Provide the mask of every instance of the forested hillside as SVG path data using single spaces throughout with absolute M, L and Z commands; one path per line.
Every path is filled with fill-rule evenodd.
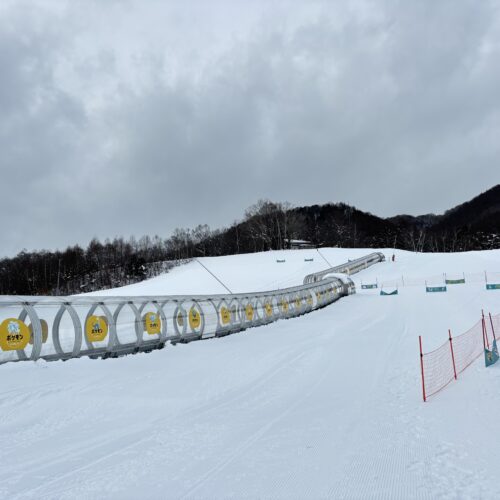
M 217 256 L 289 248 L 293 240 L 305 240 L 314 246 L 363 247 L 394 247 L 407 250 L 429 252 L 450 252 L 500 248 L 500 184 L 478 196 L 440 215 L 430 214 L 416 217 L 405 215 L 384 219 L 342 203 L 334 203 L 304 207 L 292 207 L 287 203 L 279 203 L 263 200 L 247 209 L 242 220 L 234 223 L 228 228 L 212 230 L 206 225 L 200 225 L 193 229 L 176 229 L 169 238 L 143 236 L 140 240 L 117 238 L 102 243 L 95 239 L 84 249 L 77 245 L 62 251 L 23 251 L 15 257 L 0 260 L 0 294 L 67 294 L 91 291 L 124 285 L 157 275 L 188 259 L 204 256 Z

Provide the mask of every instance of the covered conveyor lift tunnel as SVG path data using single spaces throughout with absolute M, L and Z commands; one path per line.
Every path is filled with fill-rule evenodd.
M 354 283 L 347 277 L 327 276 L 340 273 L 350 275 L 386 259 L 382 253 L 374 253 L 326 270 L 306 276 L 303 285 L 273 291 L 234 294 L 177 296 L 107 296 L 31 297 L 9 296 L 0 297 L 0 364 L 11 361 L 46 359 L 44 360 L 63 360 L 84 356 L 106 358 L 163 348 L 168 341 L 176 343 L 222 336 L 282 319 L 296 317 L 328 305 L 344 296 L 355 293 Z

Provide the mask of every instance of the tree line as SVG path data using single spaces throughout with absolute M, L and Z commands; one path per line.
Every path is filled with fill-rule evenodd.
M 170 237 L 164 239 L 159 236 L 126 239 L 119 237 L 101 242 L 95 237 L 85 249 L 78 245 L 71 246 L 61 251 L 22 251 L 16 257 L 0 259 L 0 295 L 65 295 L 123 286 L 166 272 L 174 266 L 196 257 L 213 256 L 287 248 L 290 238 L 299 231 L 298 219 L 290 209 L 289 204 L 260 201 L 245 212 L 244 221 L 232 223 L 230 228 L 212 230 L 206 225 L 199 225 L 194 228 L 176 228 Z
M 121 286 L 155 276 L 193 258 L 275 250 L 290 248 L 295 240 L 305 240 L 315 247 L 330 246 L 337 247 L 397 248 L 416 251 L 446 252 L 500 248 L 500 233 L 497 214 L 494 209 L 497 198 L 489 192 L 450 211 L 452 221 L 447 220 L 447 212 L 442 216 L 429 215 L 419 217 L 405 216 L 383 219 L 343 203 L 334 203 L 304 207 L 292 207 L 288 202 L 278 203 L 262 199 L 247 209 L 242 220 L 235 222 L 226 228 L 212 230 L 206 225 L 199 225 L 194 228 L 177 228 L 170 237 L 116 238 L 102 242 L 94 238 L 85 249 L 76 245 L 61 251 L 22 251 L 16 257 L 0 259 L 0 294 L 35 295 L 65 295 Z M 472 222 L 479 212 L 487 214 L 478 218 L 478 223 Z M 459 225 L 451 222 L 461 217 Z

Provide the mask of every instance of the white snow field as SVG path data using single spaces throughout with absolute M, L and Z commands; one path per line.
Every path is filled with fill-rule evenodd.
M 168 346 L 161 351 L 109 360 L 76 359 L 65 362 L 23 362 L 1 365 L 0 412 L 0 498 L 119 498 L 430 498 L 498 498 L 500 395 L 500 363 L 487 369 L 480 358 L 443 391 L 422 403 L 417 335 L 422 334 L 425 352 L 446 341 L 448 327 L 456 336 L 478 321 L 482 309 L 500 314 L 500 290 L 485 291 L 483 271 L 500 272 L 500 251 L 474 252 L 459 254 L 415 254 L 396 250 L 396 261 L 380 263 L 354 276 L 358 293 L 300 318 L 281 321 L 222 338 Z M 305 250 L 202 259 L 234 291 L 254 291 L 300 284 L 305 274 L 328 267 L 316 252 Z M 160 278 L 105 293 L 128 294 L 213 293 L 225 290 L 195 261 Z M 448 293 L 425 293 L 424 280 L 438 281 L 443 272 L 471 277 L 465 285 L 449 286 Z M 373 250 L 326 249 L 321 251 L 333 266 Z M 398 296 L 379 296 L 377 290 L 361 290 L 358 285 L 376 280 L 386 283 L 400 281 Z M 287 262 L 277 265 L 278 256 Z M 392 250 L 382 250 L 389 258 Z M 312 264 L 303 260 L 314 256 Z

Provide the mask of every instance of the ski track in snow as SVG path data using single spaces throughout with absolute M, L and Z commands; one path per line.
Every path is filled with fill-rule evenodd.
M 264 326 L 219 339 L 167 347 L 162 351 L 103 361 L 85 359 L 50 363 L 18 363 L 0 367 L 5 383 L 0 390 L 0 460 L 0 498 L 187 498 L 496 498 L 496 467 L 500 457 L 496 444 L 500 365 L 486 369 L 479 359 L 442 392 L 422 404 L 417 337 L 422 334 L 426 352 L 446 341 L 449 326 L 457 336 L 477 321 L 481 308 L 500 313 L 500 292 L 486 292 L 480 283 L 450 287 L 446 294 L 426 294 L 422 287 L 402 287 L 398 296 L 381 298 L 376 291 L 359 291 L 360 279 L 368 282 L 404 274 L 415 279 L 447 272 L 500 271 L 500 251 L 445 255 L 396 253 L 396 263 L 382 263 L 355 276 L 359 293 L 303 317 Z M 258 283 L 289 283 L 303 272 L 305 251 L 206 259 L 212 269 L 224 273 L 226 261 L 233 287 L 242 290 Z M 198 276 L 193 294 L 219 290 L 193 263 L 152 281 L 152 293 L 156 293 L 163 280 L 170 287 Z M 364 250 L 324 249 L 325 256 L 334 264 L 368 253 Z M 145 293 L 148 282 L 127 288 L 127 293 Z M 274 264 L 277 254 L 286 256 L 287 267 Z

